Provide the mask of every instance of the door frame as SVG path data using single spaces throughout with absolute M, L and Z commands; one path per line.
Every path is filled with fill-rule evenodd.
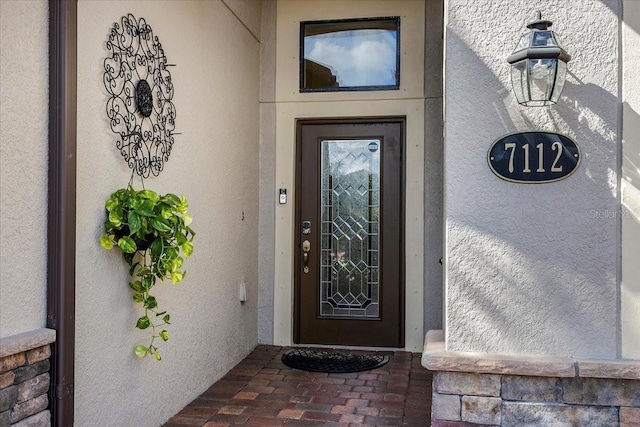
M 421 353 L 424 342 L 424 292 L 425 252 L 425 185 L 431 185 L 425 179 L 425 100 L 420 98 L 407 99 L 379 100 L 375 102 L 345 101 L 275 103 L 273 114 L 276 126 L 274 138 L 275 150 L 275 175 L 271 182 L 274 226 L 273 233 L 274 241 L 268 245 L 274 256 L 273 279 L 273 337 L 272 344 L 280 346 L 289 346 L 293 344 L 293 321 L 294 255 L 295 247 L 294 228 L 295 208 L 295 126 L 296 120 L 307 119 L 367 117 L 406 117 L 406 141 L 405 230 L 412 230 L 405 234 L 405 282 L 406 286 L 405 301 L 405 346 L 403 350 Z M 284 205 L 278 202 L 279 189 L 287 189 L 287 201 Z
M 300 259 L 301 253 L 299 249 L 301 242 L 301 235 L 298 227 L 302 220 L 301 214 L 300 195 L 302 176 L 301 170 L 302 156 L 302 127 L 306 125 L 353 125 L 373 123 L 400 123 L 401 131 L 400 141 L 402 157 L 400 167 L 400 186 L 402 190 L 401 198 L 402 211 L 399 218 L 401 235 L 400 262 L 399 269 L 400 283 L 398 291 L 399 297 L 399 311 L 398 340 L 402 348 L 405 344 L 405 300 L 406 284 L 405 267 L 406 263 L 404 245 L 406 233 L 405 226 L 406 194 L 406 116 L 386 116 L 379 117 L 330 118 L 314 119 L 296 119 L 295 161 L 295 191 L 294 208 L 295 212 L 294 219 L 294 265 L 293 278 L 294 282 L 293 317 L 293 342 L 299 345 L 301 340 L 300 319 L 301 314 L 300 310 L 301 306 L 299 287 L 301 278 Z M 316 227 L 321 226 L 316 223 Z

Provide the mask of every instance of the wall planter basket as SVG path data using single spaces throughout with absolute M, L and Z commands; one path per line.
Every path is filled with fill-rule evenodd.
M 161 281 L 167 279 L 176 284 L 183 280 L 185 272 L 182 268 L 184 258 L 189 257 L 193 251 L 193 238 L 196 234 L 189 226 L 192 220 L 191 216 L 187 213 L 188 203 L 184 197 L 171 194 L 161 196 L 150 190 L 137 190 L 130 187 L 118 190 L 111 195 L 105 204 L 107 215 L 104 224 L 104 233 L 100 239 L 101 246 L 108 250 L 118 247 L 122 253 L 132 279 L 129 285 L 133 292 L 133 300 L 143 306 L 145 314 L 137 320 L 136 327 L 140 329 L 151 329 L 152 335 L 149 345 L 139 345 L 135 347 L 135 354 L 141 358 L 151 353 L 158 360 L 162 359 L 153 341 L 158 337 L 165 341 L 170 337 L 166 329 L 158 330 L 170 322 L 170 315 L 165 311 L 160 311 L 155 297 L 150 293 L 157 280 Z

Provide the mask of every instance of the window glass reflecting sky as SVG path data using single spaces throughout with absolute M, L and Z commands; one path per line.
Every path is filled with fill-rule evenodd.
M 332 73 L 336 76 L 340 87 L 375 86 L 394 86 L 398 84 L 396 80 L 397 30 L 375 29 L 361 29 L 357 30 L 338 31 L 304 37 L 304 58 L 318 63 L 331 69 Z

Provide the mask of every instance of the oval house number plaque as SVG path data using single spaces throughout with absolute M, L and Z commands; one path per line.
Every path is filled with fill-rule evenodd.
M 576 143 L 566 136 L 557 133 L 547 132 L 521 132 L 504 136 L 493 143 L 488 153 L 488 163 L 494 174 L 507 181 L 519 183 L 546 183 L 558 181 L 571 175 L 577 168 L 581 159 L 581 153 Z

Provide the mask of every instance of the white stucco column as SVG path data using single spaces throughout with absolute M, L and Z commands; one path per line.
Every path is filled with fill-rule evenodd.
M 640 81 L 638 74 L 640 67 L 640 2 L 632 0 L 624 0 L 623 5 L 622 47 L 623 69 L 623 81 L 622 108 L 623 114 L 621 198 L 622 241 L 621 308 L 622 357 L 640 359 L 640 265 L 638 258 L 640 248 L 640 137 Z
M 618 84 L 618 2 L 594 0 L 576 1 L 559 0 L 529 1 L 448 0 L 445 9 L 445 205 L 446 249 L 445 322 L 447 350 L 539 354 L 584 357 L 615 358 L 618 352 L 619 292 L 618 282 L 620 217 L 609 218 L 605 212 L 619 212 L 618 188 L 619 116 Z M 549 20 L 572 58 L 564 91 L 558 104 L 550 107 L 530 108 L 519 106 L 511 89 L 510 68 L 505 59 L 513 50 L 520 35 L 528 31 L 525 25 L 535 19 L 538 9 Z M 577 171 L 566 180 L 546 184 L 517 184 L 498 179 L 487 165 L 487 151 L 495 140 L 506 134 L 527 131 L 559 132 L 574 139 L 582 151 L 583 160 Z

